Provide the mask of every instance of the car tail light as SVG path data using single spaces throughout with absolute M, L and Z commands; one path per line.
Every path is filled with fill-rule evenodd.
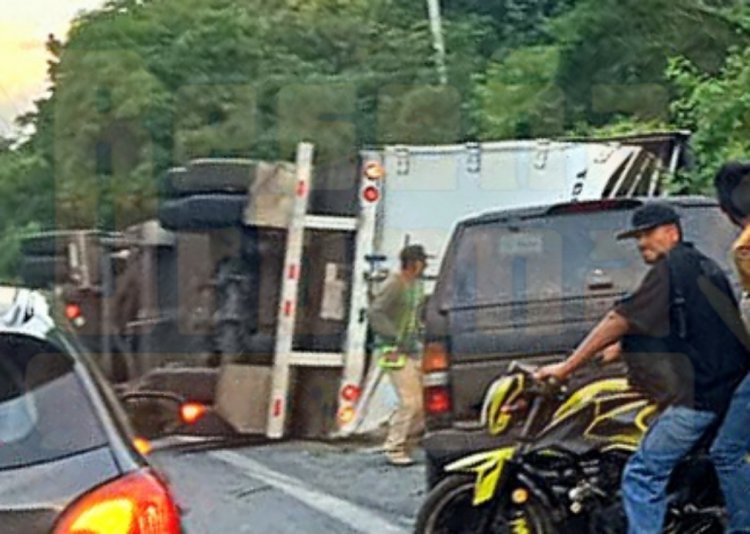
M 65 512 L 53 534 L 181 534 L 177 508 L 167 488 L 154 474 L 147 470 L 142 470 L 105 484 L 79 499 Z
M 422 364 L 423 372 L 426 373 L 444 371 L 448 369 L 448 354 L 444 343 L 436 342 L 431 342 L 426 344 L 423 356 Z
M 449 389 L 447 386 L 431 386 L 424 389 L 425 409 L 428 414 L 443 414 L 451 411 L 451 397 Z
M 204 404 L 197 402 L 189 402 L 181 405 L 180 410 L 180 416 L 183 423 L 190 425 L 194 424 L 206 414 L 207 408 Z

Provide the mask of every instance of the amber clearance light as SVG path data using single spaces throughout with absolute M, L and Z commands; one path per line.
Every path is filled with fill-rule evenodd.
M 385 175 L 385 171 L 383 167 L 377 162 L 368 162 L 365 167 L 364 173 L 367 178 L 371 180 L 378 180 L 382 179 Z

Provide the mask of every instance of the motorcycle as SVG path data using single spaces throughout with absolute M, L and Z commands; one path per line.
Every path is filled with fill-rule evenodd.
M 567 387 L 555 380 L 535 381 L 532 368 L 513 361 L 507 373 L 488 388 L 481 417 L 489 432 L 499 436 L 520 425 L 520 433 L 511 445 L 471 455 L 446 466 L 449 475 L 436 485 L 428 495 L 418 514 L 416 532 L 420 534 L 471 533 L 546 534 L 553 533 L 618 533 L 626 531 L 626 523 L 619 490 L 623 468 L 658 412 L 657 407 L 641 394 L 630 389 L 625 378 L 598 379 L 569 393 Z M 725 518 L 717 477 L 711 463 L 699 447 L 679 464 L 673 473 L 668 489 L 669 501 L 664 531 L 671 534 L 723 533 Z

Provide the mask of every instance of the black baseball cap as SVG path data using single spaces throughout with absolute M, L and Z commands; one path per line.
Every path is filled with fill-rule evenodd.
M 679 224 L 680 218 L 675 209 L 668 204 L 663 202 L 651 202 L 641 206 L 634 210 L 631 220 L 631 228 L 618 234 L 617 239 L 622 239 L 631 238 L 644 231 L 668 224 Z
M 403 248 L 400 254 L 400 258 L 402 262 L 406 263 L 412 261 L 426 261 L 427 258 L 430 257 L 425 251 L 424 247 L 421 245 L 414 244 L 416 245 L 409 245 Z

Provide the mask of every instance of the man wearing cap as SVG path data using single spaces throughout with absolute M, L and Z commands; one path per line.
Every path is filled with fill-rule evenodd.
M 746 459 L 750 449 L 750 374 L 740 384 L 735 391 L 729 408 L 710 450 L 710 455 L 719 476 L 729 515 L 728 533 L 750 533 L 750 466 Z M 742 309 L 746 325 L 750 323 L 748 312 L 750 285 L 750 163 L 728 162 L 716 173 L 714 182 L 720 207 L 730 220 L 743 230 L 733 245 L 732 249 L 735 265 L 744 291 Z
M 540 368 L 535 375 L 539 379 L 553 376 L 564 380 L 577 368 L 617 341 L 621 342 L 631 386 L 642 391 L 660 405 L 662 409 L 626 466 L 622 481 L 623 500 L 631 534 L 661 533 L 666 511 L 666 487 L 673 468 L 696 444 L 727 407 L 734 389 L 745 373 L 746 353 L 741 338 L 744 332 L 735 297 L 726 276 L 717 264 L 682 239 L 682 230 L 677 212 L 666 203 L 653 201 L 634 210 L 630 229 L 617 238 L 636 238 L 643 261 L 651 266 L 637 290 L 617 304 L 586 337 L 565 361 Z
M 424 295 L 421 278 L 427 263 L 427 255 L 421 245 L 409 245 L 400 252 L 401 270 L 389 277 L 371 303 L 368 313 L 371 327 L 375 335 L 376 355 L 379 364 L 389 375 L 399 397 L 399 404 L 390 421 L 388 433 L 384 448 L 387 459 L 393 465 L 409 465 L 414 462 L 409 453 L 414 441 L 423 431 L 422 375 L 420 358 L 422 349 L 420 338 L 419 311 Z

